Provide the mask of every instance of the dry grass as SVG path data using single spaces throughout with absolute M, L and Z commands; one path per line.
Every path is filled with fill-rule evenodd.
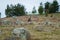
M 54 31 L 50 32 L 40 32 L 33 29 L 34 25 L 29 25 L 25 26 L 26 30 L 27 28 L 31 34 L 31 36 L 32 40 L 60 40 L 60 29 L 55 29 Z M 3 32 L 2 36 L 1 34 L 0 36 L 0 40 L 3 40 L 7 37 L 9 37 L 13 34 L 11 33 L 14 28 L 15 27 L 0 27 L 0 28 Z M 16 27 L 19 28 L 21 27 Z M 48 29 L 48 28 L 47 27 L 47 29 Z
M 44 27 L 46 29 L 50 28 L 50 29 L 52 29 L 53 31 L 50 32 L 44 32 L 44 31 L 40 32 L 33 29 L 33 27 L 35 27 L 36 26 L 31 24 L 31 25 L 26 25 L 24 26 L 25 28 L 28 29 L 31 34 L 31 38 L 32 38 L 32 40 L 60 40 L 60 27 L 59 28 L 53 28 L 51 26 L 47 27 L 46 26 Z M 20 28 L 21 26 L 16 26 L 17 27 L 9 26 L 9 27 L 6 27 L 5 26 L 3 27 L 3 26 L 0 26 L 0 30 L 2 30 L 3 31 L 2 34 L 0 35 L 0 40 L 4 40 L 6 37 L 10 37 L 13 34 L 11 33 L 14 28 Z M 54 16 L 56 16 L 56 18 L 60 17 L 60 14 L 55 14 Z M 40 19 L 39 19 L 40 21 L 39 22 L 42 20 L 42 18 L 45 19 L 44 16 L 43 17 L 41 16 Z M 47 18 L 49 18 L 48 16 Z M 42 17 L 42 18 L 41 17 Z M 40 20 L 41 19 L 41 20 Z M 53 21 L 54 21 L 54 20 Z M 57 20 L 56 20 L 57 21 Z

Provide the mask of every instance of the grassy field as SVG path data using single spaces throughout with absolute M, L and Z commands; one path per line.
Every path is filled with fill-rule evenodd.
M 58 28 L 49 26 L 45 26 L 44 29 L 48 29 L 49 28 L 53 31 L 49 32 L 41 31 L 37 31 L 34 29 L 32 28 L 36 26 L 37 25 L 31 24 L 27 25 L 24 26 L 24 27 L 29 30 L 29 31 L 31 35 L 31 39 L 34 40 L 60 40 L 60 27 Z M 12 33 L 11 33 L 14 28 L 20 28 L 22 26 L 15 26 L 17 27 L 9 26 L 11 27 L 7 26 L 9 27 L 4 26 L 0 26 L 0 30 L 2 30 L 2 34 L 0 36 L 0 40 L 3 40 L 8 37 L 12 36 Z M 60 14 L 55 14 L 54 16 L 57 18 L 59 18 L 60 16 Z
M 50 32 L 40 32 L 33 29 L 34 25 L 28 25 L 24 28 L 28 29 L 31 34 L 31 36 L 32 40 L 60 40 L 60 29 L 55 29 L 54 31 Z M 0 30 L 4 31 L 3 32 L 2 36 L 1 34 L 0 36 L 0 40 L 3 40 L 7 37 L 9 37 L 13 34 L 11 33 L 14 28 L 15 27 L 0 27 Z M 19 28 L 21 27 L 16 27 Z M 48 27 L 47 28 L 48 30 Z

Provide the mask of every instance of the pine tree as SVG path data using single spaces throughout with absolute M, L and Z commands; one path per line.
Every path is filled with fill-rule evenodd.
M 39 14 L 43 14 L 43 6 L 41 1 L 39 8 L 38 9 Z
M 53 13 L 56 13 L 57 12 L 59 8 L 57 0 L 54 0 L 52 4 L 53 8 Z

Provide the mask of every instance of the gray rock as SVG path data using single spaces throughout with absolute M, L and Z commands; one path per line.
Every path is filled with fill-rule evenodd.
M 0 30 L 0 36 L 2 34 L 2 30 Z
M 14 19 L 17 19 L 17 17 L 15 16 L 11 17 Z
M 15 28 L 12 33 L 13 33 L 13 36 L 18 37 L 22 38 L 20 39 L 23 40 L 30 40 L 30 35 L 29 31 L 24 28 Z
M 34 29 L 41 32 L 42 30 L 43 32 L 43 26 L 39 25 L 37 25 Z
M 7 20 L 2 20 L 2 22 L 4 25 L 8 25 L 12 23 L 11 22 Z
M 52 30 L 48 28 L 43 30 L 45 31 L 43 32 L 52 32 Z

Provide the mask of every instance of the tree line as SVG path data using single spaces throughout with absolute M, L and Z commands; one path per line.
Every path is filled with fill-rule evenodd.
M 5 8 L 5 13 L 7 17 L 18 16 L 26 15 L 26 10 L 24 6 L 18 3 L 17 5 L 12 5 L 11 3 L 10 7 L 8 4 L 6 10 Z
M 38 10 L 34 9 L 36 8 L 34 6 L 32 11 L 33 15 L 35 13 L 38 11 L 39 15 L 43 14 L 43 12 L 44 10 L 46 17 L 48 13 L 54 13 L 58 12 L 59 6 L 57 0 L 53 0 L 53 2 L 52 3 L 48 2 L 46 2 L 44 6 L 45 6 L 44 8 L 42 3 L 41 1 L 39 8 L 38 6 Z M 21 16 L 26 15 L 27 12 L 26 11 L 25 7 L 22 5 L 18 3 L 19 4 L 15 5 L 10 4 L 12 5 L 7 5 L 7 8 L 5 9 L 5 13 L 7 17 L 17 16 Z
M 43 14 L 43 11 L 45 11 L 46 16 L 48 13 L 52 14 L 50 13 L 54 13 L 58 12 L 59 6 L 57 0 L 53 0 L 53 2 L 52 3 L 48 2 L 46 2 L 44 6 L 45 6 L 43 9 L 43 5 L 41 1 L 39 8 L 38 9 L 39 14 Z

